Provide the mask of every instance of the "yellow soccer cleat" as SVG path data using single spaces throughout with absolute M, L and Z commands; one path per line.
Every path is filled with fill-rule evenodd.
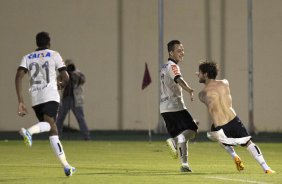
M 244 170 L 244 166 L 242 160 L 239 158 L 241 157 L 235 156 L 234 160 L 237 170 L 240 171 Z
M 268 170 L 266 170 L 265 173 L 268 174 L 275 174 L 277 172 L 271 169 Z
M 21 128 L 19 132 L 22 137 L 24 138 L 24 143 L 27 145 L 25 146 L 31 147 L 32 145 L 32 137 L 28 130 L 24 129 L 26 128 Z

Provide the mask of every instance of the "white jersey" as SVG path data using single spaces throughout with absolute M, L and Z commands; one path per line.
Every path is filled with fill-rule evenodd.
M 180 69 L 178 65 L 170 59 L 169 59 L 167 63 L 162 66 L 160 74 L 160 84 L 161 82 L 160 91 L 160 111 L 161 113 L 168 112 L 173 112 L 182 110 L 186 109 L 183 98 L 182 89 L 180 85 L 176 83 L 175 79 L 176 77 L 180 77 L 181 75 Z
M 27 69 L 30 77 L 30 86 L 29 90 L 31 98 L 32 106 L 44 103 L 49 101 L 53 101 L 60 102 L 60 98 L 59 93 L 57 87 L 57 72 L 56 70 L 60 68 L 65 67 L 65 65 L 59 53 L 55 51 L 47 49 L 43 49 L 45 50 L 40 50 L 36 51 L 24 56 L 22 59 L 20 66 Z

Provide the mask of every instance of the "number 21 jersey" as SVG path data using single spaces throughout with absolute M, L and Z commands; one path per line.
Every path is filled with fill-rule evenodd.
M 30 79 L 30 86 L 29 90 L 31 98 L 32 106 L 52 101 L 60 102 L 60 98 L 59 93 L 57 87 L 57 70 L 61 68 L 66 67 L 59 53 L 55 51 L 49 49 L 40 50 L 36 51 L 24 56 L 21 62 L 20 67 L 27 69 Z

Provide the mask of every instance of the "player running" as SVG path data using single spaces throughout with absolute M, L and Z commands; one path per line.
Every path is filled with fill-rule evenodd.
M 69 78 L 66 71 L 66 67 L 59 53 L 50 49 L 50 38 L 48 33 L 44 32 L 41 32 L 36 35 L 36 41 L 38 48 L 33 52 L 23 57 L 20 66 L 18 67 L 15 79 L 15 84 L 18 101 L 18 115 L 22 117 L 27 114 L 27 109 L 24 102 L 22 91 L 22 80 L 25 74 L 28 72 L 30 80 L 30 86 L 29 90 L 31 98 L 32 107 L 39 121 L 38 123 L 27 129 L 21 128 L 19 133 L 23 136 L 25 144 L 30 147 L 32 146 L 32 135 L 44 132 L 49 132 L 49 138 L 51 146 L 62 165 L 66 176 L 71 176 L 77 170 L 68 163 L 61 143 L 58 137 L 58 131 L 55 123 L 60 100 L 58 89 L 63 87 L 68 82 Z M 57 69 L 62 77 L 62 81 L 57 84 L 57 77 L 56 73 Z
M 232 146 L 239 145 L 246 147 L 249 152 L 261 166 L 265 173 L 270 174 L 275 173 L 267 164 L 263 156 L 261 151 L 257 145 L 252 142 L 251 138 L 243 124 L 239 118 L 236 114 L 232 106 L 232 99 L 229 87 L 229 83 L 226 79 L 222 80 L 215 80 L 218 72 L 217 63 L 205 61 L 200 63 L 198 75 L 200 83 L 204 83 L 205 86 L 199 94 L 199 99 L 207 106 L 209 114 L 213 123 L 211 128 L 211 132 L 208 133 L 208 137 L 213 140 L 218 141 L 222 146 L 233 158 L 237 168 L 239 172 L 244 169 L 244 165 Z
M 198 127 L 189 112 L 188 112 L 183 99 L 182 89 L 188 92 L 192 102 L 193 98 L 193 90 L 186 82 L 182 77 L 179 66 L 179 62 L 183 62 L 184 54 L 184 49 L 183 45 L 180 41 L 176 40 L 171 40 L 167 45 L 169 56 L 167 63 L 162 66 L 160 74 L 160 86 L 160 111 L 163 118 L 165 122 L 167 130 L 171 138 L 166 141 L 173 154 L 175 159 L 180 156 L 181 165 L 180 170 L 182 172 L 193 172 L 188 163 L 188 143 L 189 139 L 195 138 Z

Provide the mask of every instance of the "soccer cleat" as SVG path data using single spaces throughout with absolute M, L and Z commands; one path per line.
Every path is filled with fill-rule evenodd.
M 192 172 L 191 168 L 190 168 L 187 166 L 181 166 L 180 168 L 180 172 Z
M 172 139 L 174 138 L 170 138 L 166 140 L 166 143 L 170 150 L 170 152 L 173 158 L 175 159 L 179 158 L 178 157 L 177 147 L 174 140 Z
M 241 160 L 238 156 L 235 156 L 234 160 L 237 170 L 240 171 L 244 170 L 244 166 L 242 161 Z
M 29 132 L 29 131 L 24 128 L 21 128 L 19 132 L 22 137 L 24 138 L 24 142 L 26 145 L 27 146 L 31 147 L 32 145 L 32 136 Z
M 66 176 L 72 176 L 76 171 L 76 169 L 74 167 L 70 166 L 69 167 L 65 167 L 64 170 Z
M 268 170 L 266 170 L 265 173 L 268 174 L 275 174 L 277 172 L 271 169 Z

